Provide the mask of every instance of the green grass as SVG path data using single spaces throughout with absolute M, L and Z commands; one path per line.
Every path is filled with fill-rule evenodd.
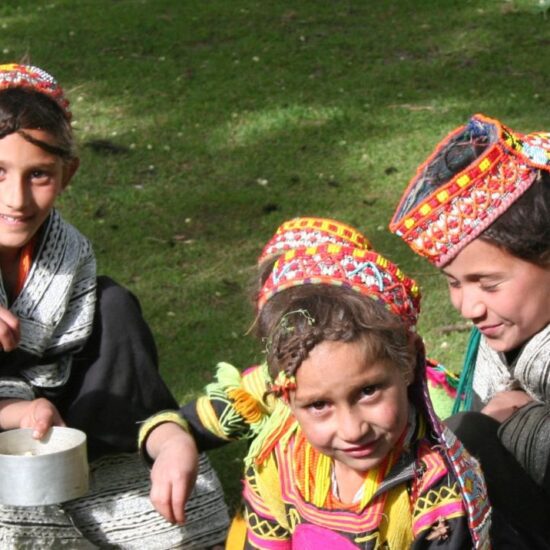
M 385 229 L 400 194 L 417 167 L 441 137 L 478 111 L 501 119 L 513 128 L 524 131 L 548 129 L 550 25 L 547 2 L 488 0 L 315 1 L 189 0 L 59 0 L 50 2 L 4 0 L 0 6 L 2 62 L 24 58 L 56 75 L 70 96 L 81 147 L 82 168 L 60 203 L 65 216 L 93 240 L 101 272 L 108 273 L 137 293 L 159 344 L 162 373 L 181 401 L 191 398 L 212 377 L 214 364 L 222 359 L 243 367 L 261 360 L 261 347 L 245 334 L 253 316 L 245 293 L 261 246 L 283 220 L 299 215 L 331 216 L 365 230 L 378 249 L 420 282 L 425 294 L 420 326 L 429 354 L 458 370 L 467 333 L 442 333 L 441 327 L 460 322 L 448 303 L 442 277 Z M 238 492 L 241 446 L 213 454 L 232 503 Z M 99 154 L 84 144 L 95 139 L 107 139 L 128 149 L 124 154 Z

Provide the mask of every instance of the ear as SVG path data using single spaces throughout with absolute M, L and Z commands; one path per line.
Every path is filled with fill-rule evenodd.
M 80 164 L 80 158 L 74 158 L 69 161 L 63 165 L 62 186 L 62 190 L 65 190 L 69 184 L 72 178 L 78 169 Z

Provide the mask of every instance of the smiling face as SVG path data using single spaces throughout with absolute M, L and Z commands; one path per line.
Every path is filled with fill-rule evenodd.
M 76 163 L 64 163 L 61 158 L 48 152 L 26 140 L 17 133 L 12 133 L 0 139 L 0 263 L 13 262 L 19 251 L 34 236 L 49 214 L 57 197 L 66 185 L 76 168 Z M 56 144 L 48 132 L 37 130 L 25 130 L 25 133 L 38 140 L 54 145 Z
M 291 394 L 290 403 L 293 413 L 309 443 L 322 453 L 333 458 L 340 465 L 356 472 L 364 472 L 379 465 L 400 438 L 407 424 L 408 417 L 407 380 L 400 369 L 386 361 L 370 361 L 366 356 L 364 343 L 360 341 L 346 342 L 324 340 L 313 348 L 296 372 L 296 390 Z
M 469 244 L 442 270 L 448 281 L 451 302 L 464 318 L 471 320 L 486 338 L 490 347 L 496 351 L 507 352 L 517 348 L 542 329 L 550 322 L 550 266 L 540 266 L 513 256 L 504 250 L 492 244 L 476 239 Z

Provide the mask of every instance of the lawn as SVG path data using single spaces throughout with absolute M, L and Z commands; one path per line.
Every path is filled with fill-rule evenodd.
M 55 74 L 70 97 L 82 155 L 81 170 L 59 204 L 65 216 L 92 239 L 101 270 L 136 292 L 157 339 L 163 374 L 180 401 L 191 399 L 212 377 L 214 365 L 221 359 L 242 367 L 262 360 L 262 346 L 245 334 L 253 318 L 247 291 L 261 246 L 283 220 L 302 214 L 338 218 L 363 230 L 380 250 L 418 280 L 425 294 L 420 326 L 429 354 L 458 371 L 467 334 L 449 305 L 441 276 L 386 230 L 388 221 L 408 180 L 439 139 L 477 111 L 495 117 L 520 131 L 549 130 L 550 2 L 534 0 L 269 1 L 235 0 L 59 0 L 55 1 L 3 0 L 0 9 L 2 63 L 25 59 Z M 232 503 L 237 499 L 242 444 L 231 450 L 212 453 Z

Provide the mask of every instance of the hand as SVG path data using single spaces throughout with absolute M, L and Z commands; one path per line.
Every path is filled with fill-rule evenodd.
M 20 340 L 20 328 L 19 319 L 7 309 L 0 306 L 0 349 L 7 352 L 12 351 L 17 348 Z
M 64 422 L 56 408 L 51 402 L 44 398 L 39 398 L 29 402 L 23 402 L 26 406 L 20 420 L 19 427 L 24 428 L 32 428 L 33 432 L 32 436 L 36 439 L 42 439 L 47 433 L 52 426 L 65 426 Z
M 518 410 L 534 400 L 525 392 L 520 390 L 513 390 L 511 391 L 503 391 L 496 394 L 487 404 L 482 410 L 481 412 L 493 418 L 501 423 L 505 421 Z
M 198 453 L 196 445 L 191 435 L 186 432 L 176 424 L 170 422 L 159 425 L 149 436 L 147 442 L 147 450 L 152 457 L 156 457 L 151 472 L 152 486 L 150 496 L 153 506 L 168 522 L 182 524 L 185 520 L 185 505 L 194 486 L 196 480 L 198 468 Z

